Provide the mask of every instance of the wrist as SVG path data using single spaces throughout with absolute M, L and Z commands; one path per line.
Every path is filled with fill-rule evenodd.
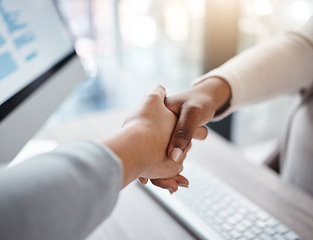
M 228 108 L 230 104 L 231 94 L 231 89 L 229 85 L 224 79 L 217 77 L 209 77 L 194 85 L 193 89 L 197 91 L 199 91 L 203 93 L 210 98 L 211 106 L 213 105 L 214 106 L 215 114 L 216 115 L 224 111 Z
M 108 139 L 104 141 L 105 146 L 106 145 L 118 156 L 122 163 L 123 167 L 123 188 L 125 186 L 139 177 L 145 169 L 146 167 L 143 154 L 144 152 L 145 136 L 140 126 L 134 126 L 128 127 L 123 128 L 115 134 Z

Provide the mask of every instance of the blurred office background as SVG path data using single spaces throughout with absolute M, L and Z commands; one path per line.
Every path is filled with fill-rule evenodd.
M 55 0 L 76 44 L 76 49 L 81 58 L 87 74 L 87 79 L 79 86 L 54 115 L 50 122 L 52 124 L 83 116 L 97 111 L 123 109 L 129 110 L 133 108 L 147 92 L 157 84 L 161 84 L 166 87 L 168 95 L 172 95 L 190 87 L 191 81 L 206 72 L 218 66 L 236 54 L 256 44 L 269 39 L 279 33 L 288 29 L 296 29 L 305 23 L 313 13 L 313 1 L 307 0 Z M 244 108 L 219 124 L 211 126 L 240 147 L 247 156 L 258 163 L 273 149 L 279 135 L 294 96 L 284 96 L 259 104 Z

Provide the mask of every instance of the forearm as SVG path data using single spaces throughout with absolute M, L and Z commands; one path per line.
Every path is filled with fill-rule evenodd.
M 44 154 L 33 158 L 21 164 L 6 170 L 2 170 L 0 176 L 0 239 L 23 239 L 27 240 L 38 239 L 65 239 L 72 240 L 85 239 L 111 212 L 115 204 L 121 186 L 122 176 L 121 163 L 104 148 L 95 143 L 83 141 L 77 141 L 65 145 L 48 154 Z
M 312 65 L 313 59 L 313 34 L 311 29 L 313 29 L 313 19 L 300 32 L 288 33 L 266 44 L 255 47 L 244 52 L 235 57 L 220 67 L 210 72 L 197 80 L 198 81 L 212 77 L 219 77 L 225 79 L 231 87 L 232 97 L 230 102 L 231 108 L 228 112 L 244 105 L 257 102 L 275 96 L 279 94 L 299 92 L 312 84 L 313 69 Z

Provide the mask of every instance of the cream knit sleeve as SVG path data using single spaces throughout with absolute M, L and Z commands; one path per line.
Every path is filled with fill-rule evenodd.
M 259 102 L 277 95 L 287 93 L 294 93 L 307 89 L 313 82 L 313 16 L 306 25 L 298 31 L 291 32 L 287 32 L 271 41 L 267 43 L 259 45 L 245 51 L 228 61 L 220 67 L 209 72 L 193 82 L 195 84 L 210 77 L 219 77 L 225 79 L 231 87 L 232 96 L 229 108 L 215 119 L 215 121 L 224 117 L 240 107 L 249 104 Z

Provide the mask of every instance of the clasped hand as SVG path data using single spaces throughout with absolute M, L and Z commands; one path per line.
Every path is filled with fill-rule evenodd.
M 180 121 L 178 121 L 180 114 L 180 104 L 187 101 L 171 99 L 173 98 L 166 99 L 166 93 L 164 87 L 158 86 L 151 93 L 147 95 L 134 111 L 125 121 L 123 127 L 124 129 L 141 129 L 140 133 L 144 133 L 143 143 L 137 149 L 138 144 L 133 144 L 138 154 L 138 159 L 143 170 L 140 172 L 139 179 L 145 185 L 149 178 L 153 184 L 167 189 L 172 193 L 178 190 L 178 186 L 187 187 L 189 183 L 186 178 L 179 174 L 183 169 L 182 165 L 187 153 L 191 146 L 191 138 L 204 139 L 207 135 L 207 129 L 195 122 L 199 121 L 201 110 L 191 105 L 183 108 L 187 113 L 189 117 L 188 121 L 193 129 L 186 132 L 181 131 L 182 126 Z M 138 134 L 135 141 L 142 138 L 141 134 Z

